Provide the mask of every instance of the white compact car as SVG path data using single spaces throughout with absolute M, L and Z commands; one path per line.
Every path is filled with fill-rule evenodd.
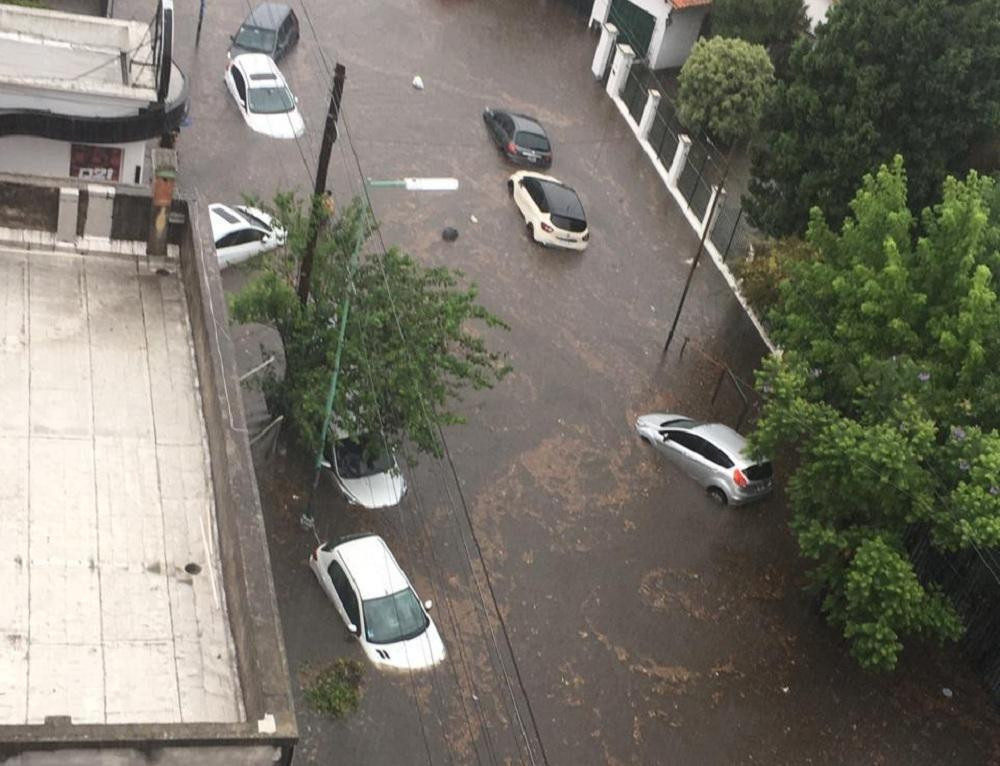
M 428 613 L 432 603 L 421 604 L 409 581 L 382 538 L 372 534 L 348 536 L 336 545 L 322 544 L 312 554 L 309 563 L 321 586 L 330 598 L 349 631 L 357 637 L 366 655 L 376 667 L 408 671 L 429 668 L 445 659 L 445 648 L 436 627 Z
M 585 250 L 590 237 L 584 209 L 575 191 L 553 177 L 529 171 L 520 171 L 513 174 L 508 181 L 508 190 L 524 218 L 529 238 L 544 245 L 579 250 Z
M 345 432 L 333 427 L 332 438 L 325 443 L 323 466 L 331 471 L 339 487 L 349 502 L 373 510 L 398 505 L 406 492 L 407 486 L 394 455 L 386 447 L 381 435 L 373 434 L 352 438 Z
M 209 205 L 209 215 L 213 236 L 220 268 L 240 263 L 260 254 L 274 249 L 284 244 L 286 237 L 285 229 L 275 225 L 271 216 L 263 211 L 256 208 L 244 206 L 229 206 L 217 203 Z
M 256 132 L 278 139 L 292 139 L 301 136 L 304 131 L 304 122 L 297 108 L 297 102 L 278 67 L 269 56 L 259 53 L 250 53 L 236 56 L 228 62 L 224 76 L 227 87 L 235 100 L 247 125 Z

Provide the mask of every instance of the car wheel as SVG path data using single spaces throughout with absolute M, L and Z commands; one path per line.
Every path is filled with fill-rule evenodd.
M 533 225 L 529 222 L 526 226 L 526 232 L 529 239 L 534 242 L 536 241 L 534 231 Z
M 649 437 L 645 435 L 640 433 L 639 435 L 642 442 L 643 442 L 647 445 L 652 446 L 652 442 L 650 438 Z
M 514 183 L 512 180 L 508 180 L 507 185 L 508 192 L 511 197 L 513 197 L 514 193 Z
M 717 505 L 721 507 L 727 505 L 727 499 L 725 493 L 720 489 L 716 487 L 710 487 L 707 491 L 709 496 L 715 503 Z

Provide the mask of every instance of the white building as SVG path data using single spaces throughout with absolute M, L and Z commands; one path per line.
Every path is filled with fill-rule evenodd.
M 173 15 L 172 0 L 162 0 L 152 24 L 4 5 L 0 5 L 0 172 L 57 177 L 87 178 L 115 182 L 143 183 L 146 142 L 176 129 L 184 115 L 188 96 L 185 78 L 171 60 Z
M 595 0 L 590 19 L 590 24 L 611 22 L 619 29 L 618 42 L 630 44 L 638 59 L 645 59 L 651 69 L 673 68 L 682 66 L 698 36 L 703 20 L 711 5 L 711 0 Z

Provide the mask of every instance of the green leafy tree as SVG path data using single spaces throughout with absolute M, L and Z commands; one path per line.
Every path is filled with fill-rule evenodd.
M 767 400 L 751 442 L 761 452 L 797 453 L 796 466 L 787 485 L 794 529 L 803 555 L 814 562 L 810 575 L 830 622 L 841 628 L 859 662 L 867 668 L 894 668 L 905 637 L 918 635 L 939 640 L 955 640 L 964 630 L 958 612 L 938 587 L 917 577 L 907 542 L 922 538 L 942 552 L 1000 545 L 1000 374 L 994 364 L 1000 353 L 1000 304 L 997 297 L 1000 266 L 997 190 L 993 180 L 970 173 L 964 182 L 947 178 L 940 203 L 916 218 L 908 208 L 906 175 L 900 158 L 866 179 L 851 204 L 852 216 L 835 232 L 815 208 L 806 238 L 818 257 L 792 261 L 771 318 L 774 337 L 785 351 L 765 361 L 757 380 Z
M 793 50 L 787 80 L 778 84 L 761 120 L 762 131 L 753 154 L 753 177 L 747 203 L 754 225 L 773 236 L 803 232 L 812 206 L 820 207 L 831 221 L 839 221 L 849 214 L 848 205 L 862 176 L 901 153 L 908 160 L 909 198 L 915 212 L 932 203 L 947 173 L 965 174 L 972 145 L 1000 127 L 1000 0 L 839 0 L 811 43 L 804 41 Z
M 766 47 L 778 71 L 783 72 L 793 44 L 809 30 L 809 23 L 803 0 L 714 0 L 711 9 L 711 30 L 713 35 L 740 39 Z
M 260 273 L 231 300 L 231 311 L 238 322 L 263 322 L 277 328 L 285 347 L 287 373 L 269 392 L 307 445 L 317 445 L 338 342 L 338 314 L 346 290 L 352 295 L 334 412 L 341 429 L 356 435 L 383 433 L 391 449 L 408 440 L 423 452 L 441 454 L 437 426 L 464 422 L 463 418 L 448 408 L 464 390 L 489 388 L 510 370 L 502 354 L 490 350 L 481 330 L 508 327 L 479 303 L 476 286 L 461 286 L 462 273 L 442 267 L 426 268 L 398 249 L 363 251 L 353 272 L 349 266 L 354 249 L 370 232 L 357 199 L 320 232 L 313 269 L 310 300 L 303 307 L 296 293 L 296 278 L 308 231 L 308 203 L 285 193 L 275 199 L 272 211 L 288 233 L 285 250 L 265 259 Z
M 715 37 L 697 41 L 679 74 L 678 111 L 681 121 L 692 128 L 704 130 L 714 139 L 727 145 L 749 137 L 756 129 L 766 100 L 774 84 L 774 68 L 763 47 L 742 40 Z
M 764 315 L 778 300 L 780 292 L 780 285 L 788 278 L 791 264 L 797 262 L 815 258 L 815 250 L 801 239 L 794 237 L 777 240 L 768 240 L 755 244 L 753 257 L 735 261 L 731 267 L 735 277 L 739 280 L 741 292 L 755 311 Z

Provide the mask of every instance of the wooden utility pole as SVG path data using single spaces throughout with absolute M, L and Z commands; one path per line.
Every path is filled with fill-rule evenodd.
M 724 192 L 724 186 L 728 176 L 732 149 L 727 155 L 722 177 L 713 196 L 700 237 L 698 247 L 692 259 L 680 299 L 661 354 L 666 355 L 670 346 L 685 303 L 692 280 L 705 248 L 706 241 L 709 235 L 709 230 L 713 226 L 716 207 L 720 198 Z
M 307 242 L 300 270 L 297 291 L 300 301 L 304 305 L 309 297 L 314 256 L 320 227 L 328 216 L 323 201 L 323 196 L 326 188 L 328 167 L 333 144 L 337 137 L 337 122 L 343 90 L 346 70 L 342 64 L 336 63 L 331 95 L 320 151 L 312 200 Z

